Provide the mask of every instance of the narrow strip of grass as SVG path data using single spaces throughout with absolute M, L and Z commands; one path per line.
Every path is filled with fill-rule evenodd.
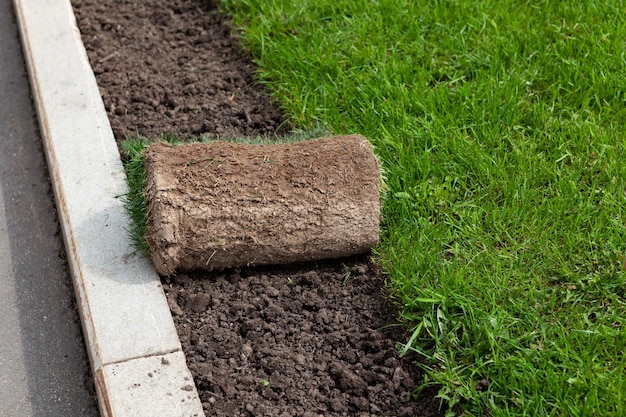
M 327 0 L 305 1 L 271 0 L 221 0 L 260 66 L 259 79 L 266 84 L 298 127 L 322 121 L 337 133 L 361 133 L 370 138 L 385 168 L 389 190 L 384 206 L 384 235 L 378 253 L 401 311 L 401 319 L 410 329 L 404 350 L 416 350 L 424 356 L 428 383 L 441 384 L 440 396 L 446 399 L 456 412 L 479 416 L 487 409 L 492 416 L 626 415 L 626 308 L 625 304 L 626 188 L 626 21 L 624 1 L 525 1 Z
M 126 211 L 129 215 L 131 222 L 128 232 L 130 238 L 133 243 L 136 250 L 144 255 L 149 256 L 149 246 L 145 237 L 147 222 L 147 202 L 144 195 L 144 191 L 146 187 L 147 181 L 143 151 L 150 143 L 147 139 L 142 138 L 138 136 L 128 137 L 121 143 L 121 148 L 123 156 L 122 160 L 127 177 L 128 193 L 124 195 L 123 200 Z

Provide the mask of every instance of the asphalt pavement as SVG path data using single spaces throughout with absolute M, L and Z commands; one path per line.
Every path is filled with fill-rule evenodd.
M 11 1 L 0 0 L 0 417 L 49 417 L 98 416 L 97 404 L 67 264 L 63 258 L 63 246 L 39 131 L 30 93 L 30 89 Z

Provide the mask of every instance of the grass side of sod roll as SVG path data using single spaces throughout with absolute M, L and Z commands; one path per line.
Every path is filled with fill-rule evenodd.
M 384 166 L 388 190 L 384 203 L 384 236 L 376 253 L 386 272 L 408 334 L 400 349 L 418 351 L 423 357 L 427 384 L 440 384 L 439 395 L 452 406 L 451 414 L 506 416 L 626 416 L 626 225 L 626 2 L 614 0 L 555 1 L 431 0 L 221 0 L 223 10 L 233 15 L 233 24 L 259 66 L 259 81 L 265 83 L 296 126 L 303 128 L 322 122 L 336 133 L 361 133 L 371 140 Z

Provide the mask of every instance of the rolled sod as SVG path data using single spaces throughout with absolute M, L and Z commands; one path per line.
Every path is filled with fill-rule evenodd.
M 341 257 L 367 252 L 378 242 L 380 210 L 380 176 L 378 163 L 367 139 L 358 135 L 330 137 L 295 143 L 263 145 L 223 142 L 199 143 L 176 146 L 158 142 L 145 149 L 147 179 L 146 194 L 148 205 L 147 241 L 156 270 L 160 275 L 170 275 L 176 272 L 198 269 L 220 269 L 254 265 L 281 264 Z

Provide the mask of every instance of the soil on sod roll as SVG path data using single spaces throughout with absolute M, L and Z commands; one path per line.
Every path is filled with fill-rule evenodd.
M 148 202 L 146 236 L 155 268 L 161 275 L 172 275 L 177 271 L 225 269 L 246 266 L 273 265 L 336 258 L 369 252 L 379 239 L 380 197 L 379 188 L 379 165 L 367 139 L 359 134 L 280 144 L 250 144 L 219 141 L 172 146 L 163 142 L 154 143 L 144 151 L 146 176 L 145 196 Z
M 401 327 L 393 326 L 397 316 L 385 301 L 383 277 L 365 255 L 341 260 L 295 265 L 194 273 L 162 278 L 164 287 L 190 369 L 197 385 L 207 416 L 442 416 L 435 389 L 423 390 L 419 397 L 411 399 L 410 395 L 422 378 L 412 357 L 399 358 L 394 344 L 404 338 Z M 253 82 L 254 66 L 230 32 L 227 18 L 219 14 L 211 0 L 113 0 L 105 2 L 93 0 L 72 0 L 80 30 L 117 140 L 136 133 L 155 141 L 163 133 L 174 133 L 184 138 L 200 135 L 238 136 L 273 135 L 285 120 L 261 87 Z

